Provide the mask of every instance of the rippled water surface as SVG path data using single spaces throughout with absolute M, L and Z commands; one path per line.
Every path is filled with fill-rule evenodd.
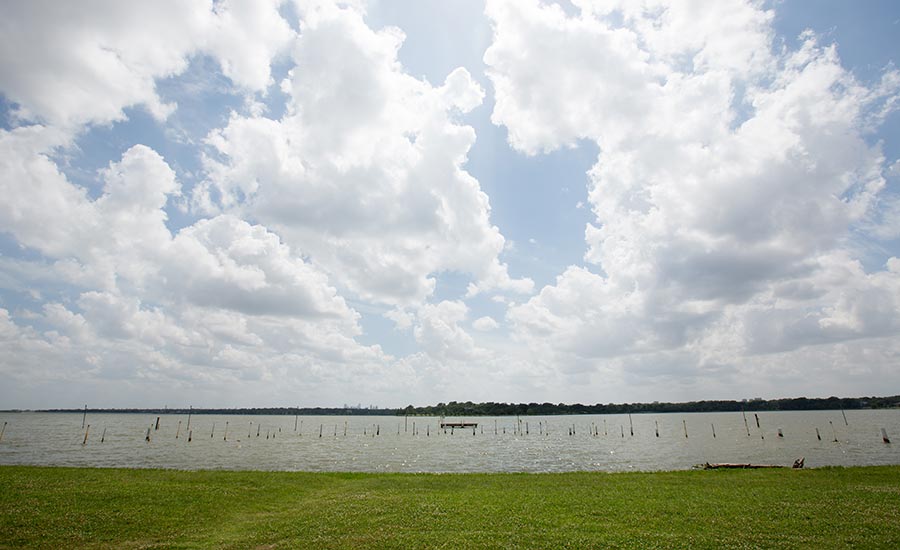
M 90 427 L 86 444 L 81 414 L 45 413 L 0 413 L 0 424 L 7 423 L 0 445 L 0 464 L 16 464 L 147 468 L 394 472 L 531 472 L 661 470 L 685 469 L 704 462 L 746 462 L 790 465 L 798 456 L 806 458 L 806 466 L 900 464 L 900 410 L 846 411 L 847 424 L 840 411 L 758 413 L 759 429 L 753 413 L 747 413 L 746 427 L 741 413 L 649 414 L 628 415 L 594 415 L 530 417 L 500 417 L 447 418 L 443 420 L 477 422 L 476 429 L 439 430 L 440 419 L 431 417 L 287 416 L 192 415 L 188 429 L 188 415 L 163 415 L 156 431 L 156 414 L 87 414 Z M 890 445 L 882 442 L 881 427 L 896 441 Z M 144 440 L 149 426 L 151 442 Z

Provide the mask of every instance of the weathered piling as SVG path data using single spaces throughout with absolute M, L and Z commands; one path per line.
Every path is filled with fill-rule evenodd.
M 716 433 L 714 423 L 711 423 L 712 433 L 713 438 L 716 438 Z
M 426 435 L 427 437 L 430 436 L 430 425 L 427 425 L 426 428 Z
M 256 436 L 257 437 L 261 436 L 260 435 L 261 428 L 261 424 L 258 423 L 258 428 Z
M 180 433 L 181 421 L 178 421 L 178 425 L 175 438 L 178 439 L 180 435 Z
M 212 438 L 214 437 L 215 423 L 215 421 L 212 425 L 210 438 Z M 248 431 L 248 439 L 249 437 L 249 429 Z
M 683 426 L 684 430 L 685 438 L 688 438 L 688 432 L 686 426 L 686 420 L 683 419 Z
M 760 429 L 760 423 L 759 419 L 758 414 L 754 413 L 754 415 L 756 423 L 758 429 Z
M 494 423 L 494 434 L 497 435 L 498 433 L 497 421 L 495 418 Z
M 298 429 L 298 425 L 299 415 L 297 414 L 295 414 L 295 421 L 294 430 L 296 433 Z
M 529 423 L 527 422 L 525 422 L 525 434 L 528 435 L 529 433 Z
M 348 424 L 348 423 L 345 419 L 343 431 L 343 435 L 345 438 L 347 434 Z
M 156 421 L 154 431 L 158 431 L 159 427 L 160 419 L 159 415 L 156 419 Z
M 658 439 L 659 435 L 658 420 L 655 420 L 655 435 Z
M 322 436 L 323 430 L 323 424 L 320 423 L 319 438 L 323 437 Z
M 270 429 L 267 429 L 266 438 L 266 440 L 268 440 L 270 436 Z
M 604 420 L 604 436 L 608 436 L 607 424 L 607 420 L 605 418 Z
M 87 410 L 87 404 L 85 404 L 84 409 L 82 427 L 82 429 L 85 429 L 86 416 Z
M 849 426 L 849 424 L 844 410 L 842 406 L 841 408 L 841 412 L 846 426 Z
M 4 422 L 2 428 L 1 430 L 0 428 L 0 441 L 2 441 L 3 435 L 5 433 L 5 429 L 7 425 L 7 422 Z
M 783 438 L 784 437 L 783 433 L 782 428 L 778 428 L 777 431 L 777 435 L 779 438 Z
M 102 433 L 101 439 L 101 443 L 104 443 L 105 441 L 105 437 L 106 429 L 108 428 L 104 427 L 104 429 Z
M 748 437 L 750 436 L 750 432 L 748 423 L 744 409 L 741 410 L 746 431 Z
M 817 440 L 821 441 L 821 436 L 818 428 L 816 426 L 815 430 L 817 438 Z
M 335 424 L 334 427 L 333 433 L 333 437 L 337 437 L 337 424 Z
M 299 424 L 298 435 L 302 437 L 303 421 L 301 420 Z
M 633 423 L 632 419 L 632 415 L 629 413 L 628 417 L 629 419 L 630 431 L 630 435 L 634 437 Z
M 192 430 L 190 430 L 188 431 L 189 435 L 188 438 L 188 442 L 191 442 L 192 440 Z
M 621 438 L 624 438 L 624 426 L 620 424 Z
M 881 428 L 881 432 L 883 443 L 888 444 L 892 443 L 888 436 L 885 428 Z
M 87 425 L 85 432 L 84 437 L 82 444 L 83 445 L 85 445 L 87 441 L 90 427 L 90 425 Z
M 192 412 L 192 406 L 189 406 L 189 413 L 187 423 L 186 430 L 190 432 L 190 428 Z
M 833 422 L 829 420 L 829 423 L 832 429 L 833 435 L 833 442 L 838 442 L 838 439 L 836 435 L 836 431 L 834 427 Z
M 229 423 L 230 422 L 226 421 L 223 438 L 223 441 L 227 441 L 227 434 Z
M 150 443 L 151 439 L 150 435 L 151 431 L 151 427 L 150 429 L 148 426 L 145 438 L 145 442 Z

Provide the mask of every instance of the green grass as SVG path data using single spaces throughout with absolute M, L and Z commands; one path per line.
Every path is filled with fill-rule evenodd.
M 806 470 L 697 471 L 621 474 L 587 473 L 545 474 L 342 474 L 45 468 L 0 466 L 0 548 L 398 548 L 900 548 L 900 467 L 836 468 Z

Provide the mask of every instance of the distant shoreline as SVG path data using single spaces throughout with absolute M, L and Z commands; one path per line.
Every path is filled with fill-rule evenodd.
M 583 405 L 579 404 L 525 403 L 513 404 L 488 402 L 484 403 L 458 402 L 440 403 L 434 406 L 395 408 L 274 407 L 254 408 L 193 408 L 187 407 L 167 408 L 119 408 L 11 409 L 0 411 L 0 413 L 27 412 L 56 413 L 85 413 L 140 414 L 199 414 L 335 416 L 534 416 L 596 414 L 685 413 L 693 412 L 788 411 L 886 409 L 900 408 L 900 395 L 883 397 L 827 398 L 798 398 L 734 400 L 710 400 L 674 403 L 661 402 Z

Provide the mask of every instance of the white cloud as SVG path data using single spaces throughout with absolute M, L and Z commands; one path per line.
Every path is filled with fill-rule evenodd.
M 80 125 L 89 123 L 106 124 L 125 119 L 124 108 L 142 105 L 158 119 L 165 119 L 177 105 L 161 100 L 156 90 L 156 79 L 177 75 L 186 69 L 190 56 L 208 54 L 219 60 L 226 76 L 250 91 L 264 91 L 270 80 L 269 63 L 291 40 L 293 32 L 277 11 L 280 1 L 255 2 L 243 0 L 227 0 L 214 4 L 204 0 L 169 0 L 154 2 L 96 0 L 76 3 L 37 1 L 4 3 L 0 9 L 3 31 L 0 35 L 0 91 L 18 105 L 18 117 L 23 120 L 41 122 L 69 130 L 77 130 Z
M 477 181 L 462 168 L 475 137 L 472 128 L 457 123 L 455 113 L 467 111 L 480 104 L 484 92 L 463 68 L 454 70 L 439 88 L 405 74 L 396 57 L 404 35 L 392 27 L 375 32 L 367 27 L 358 11 L 317 4 L 303 13 L 300 36 L 292 52 L 296 66 L 281 86 L 289 94 L 288 113 L 280 120 L 233 115 L 226 128 L 212 132 L 207 141 L 216 152 L 205 160 L 210 179 L 195 191 L 194 204 L 210 212 L 219 208 L 255 219 L 278 232 L 286 242 L 326 270 L 337 283 L 363 299 L 402 306 L 419 304 L 434 291 L 434 274 L 448 269 L 472 274 L 475 280 L 469 287 L 468 295 L 497 290 L 531 292 L 531 280 L 513 280 L 498 258 L 505 240 L 489 219 L 490 206 Z
M 418 324 L 414 330 L 416 340 L 428 355 L 437 359 L 464 360 L 471 359 L 477 356 L 479 352 L 472 337 L 459 325 L 467 318 L 468 308 L 462 301 L 443 301 L 437 304 L 426 304 L 418 311 Z
M 489 316 L 485 316 L 479 318 L 472 322 L 472 327 L 476 330 L 485 332 L 494 330 L 500 327 L 496 320 Z
M 577 2 L 583 12 L 570 18 L 555 6 L 497 0 L 487 3 L 496 38 L 484 58 L 497 95 L 492 121 L 507 126 L 511 145 L 531 155 L 589 139 L 600 145 L 600 156 L 590 172 L 589 201 L 597 221 L 586 226 L 587 260 L 597 271 L 572 266 L 525 304 L 509 308 L 508 317 L 520 342 L 570 368 L 594 370 L 609 365 L 640 371 L 639 363 L 613 360 L 625 356 L 658 362 L 660 353 L 677 353 L 699 365 L 744 364 L 747 356 L 891 334 L 900 320 L 892 297 L 898 276 L 890 271 L 865 272 L 846 246 L 851 230 L 868 222 L 884 186 L 885 160 L 878 145 L 868 144 L 864 134 L 897 102 L 897 74 L 890 70 L 879 84 L 867 87 L 842 68 L 834 47 L 823 47 L 808 33 L 798 51 L 780 51 L 772 45 L 771 15 L 750 2 L 713 2 L 704 6 Z M 778 297 L 778 289 L 797 289 L 797 300 Z

